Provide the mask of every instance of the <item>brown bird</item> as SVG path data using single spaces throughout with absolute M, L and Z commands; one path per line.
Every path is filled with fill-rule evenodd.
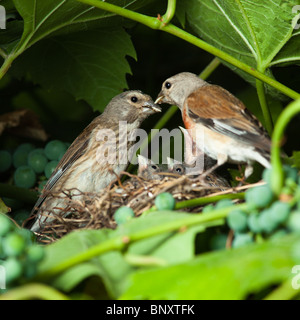
M 49 221 L 53 220 L 52 216 L 62 214 L 62 210 L 68 206 L 68 201 L 66 197 L 51 197 L 48 193 L 57 193 L 62 196 L 62 191 L 75 188 L 83 192 L 91 192 L 96 193 L 111 183 L 121 171 L 125 170 L 130 157 L 127 153 L 130 148 L 134 143 L 129 137 L 141 124 L 148 116 L 161 111 L 160 107 L 154 104 L 151 97 L 137 90 L 122 93 L 113 98 L 100 116 L 96 117 L 83 131 L 74 141 L 64 155 L 45 186 L 43 191 L 31 213 L 37 216 L 36 220 L 31 228 L 32 231 L 37 232 Z
M 271 141 L 266 131 L 256 117 L 248 111 L 242 102 L 226 90 L 219 86 L 209 84 L 193 73 L 184 72 L 171 77 L 164 82 L 155 103 L 165 103 L 177 105 L 181 109 L 183 121 L 197 147 L 213 159 L 217 160 L 217 164 L 207 171 L 204 175 L 209 173 L 226 162 L 238 164 L 242 163 L 246 163 L 245 178 L 249 177 L 253 171 L 252 165 L 255 160 L 266 168 L 270 168 L 270 153 Z

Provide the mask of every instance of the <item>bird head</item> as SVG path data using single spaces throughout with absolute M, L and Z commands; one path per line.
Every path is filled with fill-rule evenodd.
M 130 90 L 122 93 L 113 98 L 106 108 L 104 112 L 109 115 L 114 117 L 117 121 L 126 121 L 130 123 L 138 119 L 143 120 L 148 117 L 148 116 L 157 112 L 161 112 L 161 108 L 153 102 L 152 98 L 148 95 L 138 90 Z
M 164 81 L 162 85 L 162 88 L 155 102 L 159 104 L 164 103 L 172 104 L 177 105 L 181 110 L 185 100 L 192 92 L 201 87 L 207 84 L 204 80 L 200 79 L 197 75 L 187 72 L 182 72 L 171 77 Z

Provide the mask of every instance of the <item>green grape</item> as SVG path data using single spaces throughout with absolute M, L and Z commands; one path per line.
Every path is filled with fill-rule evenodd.
M 119 208 L 118 208 L 114 214 L 114 218 L 117 224 L 120 225 L 130 220 L 134 217 L 134 213 L 132 209 L 126 206 L 124 206 Z
M 267 206 L 272 202 L 273 198 L 273 194 L 269 186 L 267 185 L 262 185 L 264 186 L 255 187 L 247 190 L 245 194 L 245 198 L 246 202 L 253 205 L 257 208 L 263 208 Z
M 49 179 L 53 172 L 57 166 L 58 165 L 58 161 L 57 160 L 53 160 L 49 162 L 48 162 L 46 166 L 45 165 L 45 169 L 44 172 L 47 179 Z
M 24 240 L 26 244 L 26 247 L 32 245 L 34 243 L 35 243 L 36 238 L 35 234 L 31 231 L 27 229 L 23 228 L 18 228 L 15 230 L 16 234 L 20 235 Z
M 62 141 L 56 140 L 51 140 L 45 147 L 45 153 L 48 159 L 51 160 L 59 160 L 59 156 L 66 151 L 66 147 L 64 143 Z
M 227 199 L 223 199 L 219 201 L 218 201 L 215 206 L 215 209 L 220 209 L 232 206 L 233 204 L 233 202 L 231 200 Z
M 8 170 L 11 166 L 12 162 L 12 157 L 10 153 L 8 151 L 4 150 L 0 150 L 0 172 L 4 172 Z
M 45 256 L 45 252 L 43 247 L 38 245 L 33 245 L 29 247 L 27 253 L 27 258 L 32 262 L 37 263 L 41 261 L 44 257 Z
M 270 233 L 274 231 L 278 226 L 278 222 L 275 220 L 274 219 L 271 213 L 271 210 L 269 209 L 265 209 L 260 213 L 258 221 L 260 227 L 263 232 Z
M 2 264 L 5 269 L 5 279 L 7 283 L 11 283 L 13 281 L 17 279 L 21 276 L 23 271 L 22 264 L 14 257 L 10 257 L 4 261 L 3 264 Z
M 210 212 L 214 210 L 214 206 L 212 204 L 208 204 L 210 205 L 206 205 L 202 210 L 202 213 L 205 214 Z
M 33 145 L 29 143 L 23 143 L 25 144 L 21 144 L 15 151 L 13 155 L 13 164 L 15 168 L 17 168 L 24 165 L 27 165 L 27 158 L 29 153 L 34 149 L 34 145 Z
M 290 215 L 287 222 L 287 227 L 292 231 L 296 232 L 300 232 L 300 211 L 295 211 L 290 214 Z
M 16 150 L 13 155 L 13 164 L 15 168 L 17 168 L 21 166 L 27 165 L 27 159 L 29 152 L 29 151 L 20 150 Z
M 255 233 L 259 233 L 263 231 L 262 230 L 259 221 L 259 215 L 254 213 L 251 213 L 248 218 L 248 226 L 251 231 Z
M 45 155 L 43 149 L 36 149 L 32 151 L 28 154 L 28 156 L 27 161 L 29 166 L 38 174 L 43 172 L 47 163 L 48 163 L 47 157 Z
M 156 206 L 158 210 L 173 210 L 175 206 L 175 200 L 171 193 L 167 193 L 169 192 L 165 192 L 160 194 L 155 198 L 155 206 Z
M 213 250 L 217 250 L 224 249 L 226 246 L 227 239 L 227 235 L 225 234 L 217 234 L 213 236 L 210 241 L 210 248 Z
M 21 209 L 14 212 L 14 219 L 16 223 L 20 226 L 22 226 L 23 222 L 27 219 L 29 218 L 30 214 L 29 210 Z
M 277 201 L 273 203 L 270 208 L 270 213 L 274 222 L 278 224 L 278 225 L 286 221 L 288 217 L 290 212 L 290 208 L 289 204 L 284 202 Z
M 25 248 L 25 241 L 22 236 L 16 233 L 9 233 L 3 240 L 3 250 L 7 256 L 18 256 L 23 253 L 23 252 Z
M 240 210 L 236 209 L 232 211 L 231 211 L 228 216 L 227 218 L 227 222 L 230 228 L 237 232 L 242 232 L 246 230 L 247 228 L 247 214 Z
M 12 228 L 12 223 L 8 217 L 3 214 L 0 214 L 0 237 L 3 236 L 5 236 Z
M 243 234 L 243 233 L 241 234 L 236 234 L 233 241 L 232 246 L 233 248 L 237 248 L 245 246 L 250 244 L 253 243 L 253 238 L 251 234 L 247 233 Z
M 36 179 L 36 175 L 33 169 L 28 166 L 21 166 L 17 168 L 14 174 L 14 181 L 16 185 L 16 186 L 24 188 L 31 188 L 35 185 Z
M 66 152 L 67 151 L 62 151 L 64 152 L 61 152 L 57 160 L 60 161 Z
M 29 153 L 31 151 L 36 147 L 33 144 L 29 143 L 24 143 L 20 145 L 16 148 L 16 151 L 25 151 Z

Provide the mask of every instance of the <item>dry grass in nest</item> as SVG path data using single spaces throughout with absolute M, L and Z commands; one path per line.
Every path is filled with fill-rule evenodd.
M 114 229 L 116 224 L 113 218 L 114 212 L 121 206 L 128 206 L 132 208 L 136 216 L 140 215 L 146 210 L 153 206 L 155 197 L 162 192 L 170 192 L 177 201 L 181 201 L 196 198 L 235 192 L 248 187 L 246 186 L 237 189 L 214 187 L 207 186 L 196 180 L 190 180 L 187 176 L 183 176 L 175 178 L 169 177 L 162 180 L 147 181 L 137 176 L 125 172 L 123 173 L 130 178 L 123 183 L 119 179 L 97 194 L 83 193 L 76 189 L 69 190 L 59 194 L 52 194 L 48 196 L 57 197 L 64 197 L 68 199 L 69 207 L 62 209 L 59 215 L 49 212 L 43 212 L 42 215 L 54 215 L 55 218 L 47 223 L 39 235 L 40 242 L 49 243 L 55 241 L 73 230 L 82 229 L 94 229 L 109 228 Z M 193 212 L 200 212 L 200 207 L 188 208 L 184 211 Z

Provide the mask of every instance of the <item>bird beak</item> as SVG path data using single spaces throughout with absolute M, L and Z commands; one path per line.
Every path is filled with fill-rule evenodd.
M 143 111 L 146 112 L 150 110 L 153 112 L 151 113 L 156 112 L 161 112 L 161 108 L 157 105 L 151 101 L 150 102 L 148 101 L 144 103 L 143 107 Z
M 158 96 L 155 102 L 155 104 L 159 104 L 164 103 L 164 99 L 165 97 L 162 91 L 161 91 Z

